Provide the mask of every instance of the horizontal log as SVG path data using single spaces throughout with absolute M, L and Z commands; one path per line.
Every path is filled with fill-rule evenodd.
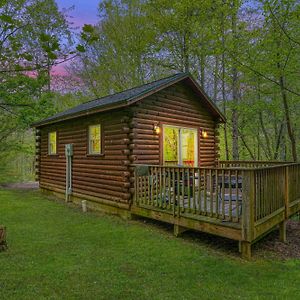
M 132 149 L 136 149 L 141 150 L 141 149 L 145 150 L 149 150 L 153 149 L 155 150 L 159 150 L 159 143 L 158 143 L 154 145 L 153 144 L 147 145 L 142 143 L 138 144 L 138 143 L 136 144 L 129 144 L 129 148 Z
M 116 198 L 127 199 L 125 200 L 130 199 L 131 196 L 129 192 L 127 193 L 118 192 L 105 189 L 98 188 L 94 186 L 88 186 L 84 184 L 83 185 L 79 185 L 78 183 L 72 187 L 74 192 L 84 191 L 88 194 L 89 191 L 100 194 L 102 198 L 114 198 L 116 201 Z
M 103 193 L 92 190 L 89 189 L 89 190 L 82 189 L 78 187 L 77 187 L 73 189 L 73 193 L 76 197 L 76 194 L 86 195 L 90 195 L 91 196 L 96 197 L 117 203 L 120 202 L 122 202 L 122 198 L 118 196 L 115 196 L 104 194 Z M 129 197 L 130 199 L 130 196 Z
M 122 134 L 109 135 L 105 135 L 104 137 L 104 141 L 115 140 L 120 140 L 128 138 L 128 134 L 126 133 L 120 133 Z
M 93 174 L 88 175 L 87 173 L 83 174 L 84 173 L 75 173 L 73 174 L 72 175 L 72 179 L 81 181 L 82 182 L 91 182 L 103 187 L 105 186 L 120 187 L 128 188 L 130 185 L 130 183 L 125 181 L 118 180 L 114 180 L 110 179 L 109 180 L 93 176 Z
M 162 114 L 158 116 L 147 114 L 137 112 L 135 116 L 135 117 L 139 119 L 143 119 L 143 121 L 144 123 L 146 119 L 151 119 L 153 123 L 155 121 L 168 123 L 176 125 L 185 126 L 189 126 L 194 127 L 192 126 L 199 127 L 205 127 L 205 124 L 200 120 L 197 122 L 193 122 L 189 120 L 180 120 L 179 121 L 178 116 L 174 116 L 170 117 L 171 116 L 166 116 Z
M 104 144 L 104 152 L 106 152 L 108 150 L 122 150 L 127 149 L 127 146 L 124 144 L 114 145 L 110 145 Z
M 105 145 L 116 145 L 129 144 L 130 142 L 130 140 L 126 138 L 118 140 L 109 140 L 105 141 Z
M 132 133 L 129 135 L 131 139 L 149 140 L 159 140 L 159 135 L 158 135 L 153 132 L 150 134 L 144 134 Z
M 127 166 L 117 165 L 100 165 L 90 164 L 86 164 L 82 162 L 74 163 L 73 161 L 73 168 L 83 169 L 92 170 L 98 170 L 99 172 L 106 171 L 118 172 L 123 171 L 127 172 Z
M 168 109 L 164 103 L 158 103 L 155 105 L 150 105 L 145 104 L 141 105 L 139 111 L 143 113 L 147 113 L 172 117 L 177 116 L 177 117 L 186 119 L 187 118 L 192 121 L 197 122 L 198 122 L 200 118 L 202 122 L 203 123 L 207 124 L 214 128 L 214 123 L 209 115 L 206 115 L 200 114 L 198 110 L 194 109 L 193 112 L 185 112 L 179 104 L 175 107 L 175 106 L 171 108 L 169 106 Z M 180 107 L 180 113 L 178 110 L 179 105 Z
M 137 155 L 158 155 L 160 154 L 160 150 L 158 149 L 149 149 L 151 150 L 143 149 L 133 149 L 132 152 L 132 154 Z

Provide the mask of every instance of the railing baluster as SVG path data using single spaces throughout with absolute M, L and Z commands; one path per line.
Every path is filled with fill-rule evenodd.
M 195 215 L 196 211 L 196 195 L 195 191 L 196 193 L 195 186 L 195 170 L 193 167 L 192 172 L 192 185 L 193 201 L 193 212 Z
M 168 177 L 168 188 L 167 186 L 168 190 L 168 208 L 170 211 L 171 207 L 171 168 L 168 168 L 167 179 Z
M 150 170 L 150 177 L 151 175 L 150 181 L 150 185 L 149 189 L 150 197 L 149 195 L 150 200 L 150 204 L 152 207 L 154 203 L 153 202 L 154 198 L 153 195 L 154 179 L 154 174 L 153 176 L 154 172 L 153 169 L 155 168 L 151 167 Z
M 225 173 L 223 169 L 222 171 L 222 200 L 221 198 L 222 204 L 222 218 L 224 219 L 226 218 L 225 213 Z
M 180 210 L 180 181 L 179 183 L 180 179 L 180 172 L 178 167 L 176 170 L 177 187 L 176 191 L 177 193 L 177 213 L 179 216 Z
M 207 215 L 207 174 L 206 169 L 202 170 L 204 171 L 203 175 L 204 173 L 203 179 L 204 177 L 204 214 Z
M 215 212 L 216 216 L 219 217 L 219 205 L 218 194 L 219 196 L 218 190 L 219 186 L 218 182 L 219 178 L 218 171 L 216 168 L 215 173 L 215 209 L 216 207 Z
M 184 212 L 185 210 L 184 199 L 185 195 L 184 182 L 185 176 L 184 172 L 185 173 L 184 169 L 181 169 L 181 173 L 182 181 L 181 179 L 182 185 L 182 207 L 181 211 Z
M 213 182 L 214 184 L 212 169 L 209 170 L 210 184 L 210 198 L 209 196 L 210 202 L 210 216 L 213 216 Z
M 235 173 L 235 191 L 236 203 L 235 201 L 236 207 L 236 218 L 238 222 L 239 218 L 239 185 L 238 170 L 236 170 Z
M 229 186 L 229 220 L 232 221 L 232 174 L 230 169 L 229 171 L 229 182 L 228 180 Z
M 198 167 L 197 169 L 198 177 L 198 184 L 197 201 L 197 211 L 199 215 L 201 212 L 202 207 L 201 202 L 202 202 L 201 199 L 202 188 L 201 183 L 202 185 L 201 181 L 202 173 L 201 175 L 201 171 Z
M 175 168 L 172 168 L 172 193 L 173 193 L 172 195 L 173 199 L 172 203 L 173 207 L 173 215 L 175 216 L 176 199 L 175 186 Z

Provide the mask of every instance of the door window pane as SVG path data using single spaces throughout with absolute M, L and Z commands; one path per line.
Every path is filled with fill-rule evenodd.
M 196 147 L 196 131 L 192 129 L 181 129 L 181 149 L 182 163 L 184 166 L 188 166 L 193 167 L 195 166 L 196 152 L 197 152 Z
M 175 127 L 164 127 L 163 138 L 164 136 L 163 145 L 163 149 L 164 153 L 163 154 L 164 160 L 164 164 L 167 165 L 175 165 L 179 164 L 179 157 L 178 153 L 179 145 L 179 129 Z
M 197 162 L 198 149 L 197 148 L 197 130 L 195 129 L 184 128 L 169 126 L 164 126 L 163 131 L 163 161 L 164 165 L 182 165 L 190 167 L 196 167 L 198 163 Z

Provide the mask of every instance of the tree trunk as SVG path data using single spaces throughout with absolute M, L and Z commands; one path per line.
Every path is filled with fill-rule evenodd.
M 218 91 L 218 78 L 219 62 L 219 57 L 217 56 L 215 56 L 215 62 L 214 79 L 214 83 L 213 100 L 216 104 L 217 103 Z
M 226 112 L 227 108 L 226 99 L 225 80 L 225 30 L 224 17 L 224 13 L 222 12 L 221 20 L 222 34 L 222 80 L 222 92 L 223 112 L 226 117 Z M 224 134 L 225 152 L 225 156 L 226 160 L 229 160 L 229 155 L 228 138 L 227 129 L 227 125 L 225 122 L 224 127 Z M 222 4 L 225 5 L 225 3 Z
M 238 124 L 238 110 L 237 112 L 238 100 L 239 87 L 238 84 L 238 73 L 235 62 L 233 62 L 232 73 L 232 99 L 233 103 L 232 116 L 232 152 L 233 160 L 239 160 L 239 146 L 238 141 L 239 143 Z M 235 0 L 233 0 L 232 3 L 232 13 L 231 20 L 234 48 L 235 51 L 236 49 L 237 35 L 237 12 Z
M 292 157 L 294 162 L 298 161 L 297 160 L 297 155 L 296 140 L 292 126 L 290 118 L 289 105 L 288 106 L 287 94 L 285 88 L 285 80 L 282 74 L 279 79 L 280 83 L 280 87 L 283 104 L 284 110 L 285 119 L 287 128 L 287 132 L 290 140 L 291 145 Z
M 279 151 L 281 140 L 282 134 L 283 132 L 284 122 L 281 122 L 279 132 L 277 136 L 276 144 L 275 149 L 274 156 L 274 160 L 277 160 L 278 159 Z
M 271 159 L 272 155 L 271 154 L 271 150 L 269 137 L 264 124 L 263 120 L 263 116 L 262 112 L 259 112 L 259 118 L 262 131 L 265 138 L 266 143 L 266 147 L 267 159 Z

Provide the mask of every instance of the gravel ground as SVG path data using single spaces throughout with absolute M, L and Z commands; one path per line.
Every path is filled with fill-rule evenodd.
M 38 182 L 27 182 L 23 183 L 14 183 L 4 184 L 0 185 L 0 188 L 13 189 L 21 189 L 19 190 L 28 189 L 37 189 L 39 186 Z

